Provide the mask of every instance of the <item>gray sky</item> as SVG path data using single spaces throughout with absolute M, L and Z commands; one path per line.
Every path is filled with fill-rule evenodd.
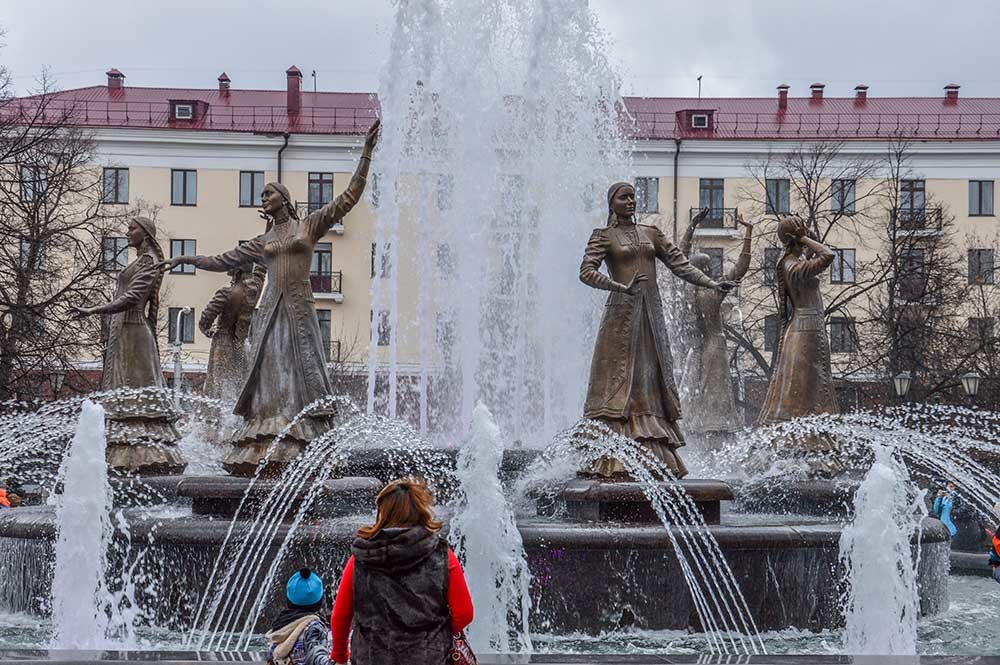
M 793 95 L 806 95 L 809 82 L 824 81 L 830 96 L 850 96 L 855 83 L 869 83 L 871 96 L 940 96 L 945 82 L 961 83 L 963 96 L 1000 96 L 1000 72 L 995 29 L 1000 23 L 1000 2 L 992 0 L 945 3 L 940 0 L 726 0 L 671 2 L 667 0 L 590 0 L 611 41 L 611 57 L 623 74 L 625 95 L 696 95 L 696 75 L 703 74 L 704 96 L 772 96 L 777 83 L 790 83 Z M 62 89 L 100 84 L 111 65 L 126 73 L 128 86 L 215 87 L 215 77 L 225 69 L 236 88 L 282 88 L 285 68 L 294 63 L 304 71 L 306 85 L 311 87 L 310 70 L 317 70 L 319 90 L 373 91 L 387 50 L 392 11 L 390 0 L 286 0 L 280 3 L 252 0 L 0 0 L 0 24 L 8 30 L 0 60 L 13 71 L 20 94 L 29 89 L 43 66 L 48 66 Z

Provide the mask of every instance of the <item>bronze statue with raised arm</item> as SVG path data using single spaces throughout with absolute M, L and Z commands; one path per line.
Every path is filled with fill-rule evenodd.
M 199 327 L 203 334 L 212 340 L 209 355 L 205 383 L 203 387 L 204 394 L 217 399 L 235 399 L 242 386 L 248 367 L 246 345 L 253 313 L 258 301 L 263 279 L 261 274 L 247 266 L 245 270 L 237 269 L 230 270 L 231 283 L 217 291 L 204 309 L 199 321 Z
M 615 183 L 607 192 L 609 213 L 607 227 L 594 230 L 587 246 L 580 270 L 580 280 L 593 288 L 610 291 L 599 328 L 593 356 L 584 416 L 603 422 L 613 430 L 643 444 L 679 478 L 688 473 L 676 450 L 685 443 L 680 426 L 681 410 L 672 371 L 673 363 L 656 276 L 656 260 L 662 261 L 676 276 L 690 283 L 722 293 L 730 291 L 737 285 L 730 281 L 717 282 L 690 264 L 685 255 L 656 227 L 635 223 L 635 189 L 630 183 Z M 621 461 L 604 456 L 583 472 L 601 477 L 622 478 L 627 473 Z M 602 264 L 607 266 L 608 275 L 599 272 Z
M 74 308 L 77 317 L 99 314 L 110 314 L 101 386 L 106 391 L 127 388 L 166 388 L 160 364 L 156 332 L 162 276 L 158 267 L 164 256 L 156 238 L 156 226 L 153 220 L 145 217 L 135 217 L 130 223 L 127 232 L 128 245 L 136 250 L 137 258 L 118 274 L 115 298 L 107 304 L 89 308 Z M 111 396 L 103 402 L 107 420 L 107 458 L 109 466 L 116 471 L 143 474 L 181 473 L 186 465 L 176 446 L 179 435 L 173 425 L 178 417 L 168 396 L 164 392 L 140 396 Z
M 681 386 L 682 403 L 687 413 L 685 428 L 689 433 L 698 433 L 708 444 L 739 428 L 740 423 L 733 396 L 727 346 L 724 331 L 723 311 L 726 294 L 706 289 L 688 289 L 692 336 L 691 345 L 685 365 Z M 724 280 L 739 282 L 745 275 L 750 263 L 753 225 L 747 222 L 737 213 L 735 222 L 746 229 L 741 253 L 736 263 L 725 275 Z M 689 255 L 691 264 L 703 272 L 710 273 L 711 259 L 706 253 L 698 252 L 690 253 L 693 234 L 703 215 L 694 218 L 681 243 L 682 251 Z
M 182 256 L 163 263 L 164 271 L 181 264 L 190 264 L 204 270 L 222 272 L 254 263 L 266 265 L 267 277 L 251 337 L 249 369 L 234 411 L 247 421 L 233 438 L 233 447 L 222 463 L 231 474 L 252 475 L 275 438 L 306 406 L 330 393 L 331 387 L 326 370 L 324 343 L 315 311 L 309 273 L 314 247 L 359 201 L 365 187 L 372 154 L 378 138 L 379 124 L 376 120 L 368 132 L 360 160 L 347 189 L 328 204 L 299 221 L 288 188 L 275 181 L 266 185 L 261 194 L 263 211 L 273 223 L 265 233 L 222 254 L 214 256 Z M 329 428 L 333 411 L 318 409 L 295 424 L 272 453 L 269 473 L 276 472 L 300 453 L 308 443 Z
M 771 425 L 810 415 L 839 412 L 832 376 L 830 348 L 825 326 L 825 312 L 821 294 L 819 277 L 833 262 L 835 254 L 810 234 L 805 224 L 798 218 L 786 216 L 779 221 L 777 234 L 784 247 L 784 253 L 776 267 L 779 313 L 782 329 L 765 401 L 758 419 L 758 425 Z M 805 461 L 812 476 L 832 476 L 844 470 L 844 464 L 836 452 L 838 445 L 835 438 L 825 433 L 812 434 L 782 437 L 774 442 L 776 450 L 759 452 L 751 463 L 762 468 L 771 462 L 775 454 L 781 457 L 791 456 Z

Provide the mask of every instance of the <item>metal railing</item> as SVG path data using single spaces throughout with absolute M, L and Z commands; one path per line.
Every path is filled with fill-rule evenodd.
M 119 102 L 35 97 L 12 101 L 0 107 L 0 120 L 7 122 L 19 122 L 39 124 L 71 124 L 79 126 L 153 127 L 264 132 L 287 132 L 338 134 L 364 134 L 377 116 L 377 106 L 363 107 L 305 107 L 296 113 L 289 113 L 286 106 L 237 106 L 215 103 L 199 109 L 195 117 L 189 120 L 175 119 L 171 112 L 172 104 L 168 102 Z
M 314 293 L 329 294 L 342 294 L 342 271 L 322 271 L 320 272 L 310 272 L 310 279 L 311 288 Z
M 900 231 L 941 231 L 943 221 L 943 212 L 941 207 L 909 208 L 896 208 L 893 212 L 893 222 Z
M 1000 138 L 1000 113 L 958 113 L 810 112 L 714 112 L 712 129 L 694 129 L 679 122 L 674 112 L 633 111 L 627 101 L 620 118 L 623 129 L 633 137 L 647 139 L 700 138 L 889 138 L 896 137 L 947 138 Z M 144 102 L 89 101 L 51 96 L 19 99 L 0 105 L 0 121 L 45 124 L 73 124 L 81 126 L 153 127 L 265 132 L 290 132 L 336 134 L 364 134 L 378 114 L 377 100 L 364 107 L 303 107 L 298 113 L 289 113 L 285 105 L 237 106 L 210 101 L 192 120 L 173 119 L 170 101 Z
M 737 208 L 710 208 L 708 216 L 699 224 L 699 228 L 730 229 L 737 229 L 736 217 Z M 695 216 L 701 212 L 702 207 L 691 207 L 689 213 L 689 222 L 693 220 Z

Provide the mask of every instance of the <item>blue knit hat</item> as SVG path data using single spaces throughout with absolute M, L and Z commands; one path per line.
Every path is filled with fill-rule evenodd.
M 286 595 L 289 602 L 298 606 L 310 606 L 318 603 L 323 599 L 324 589 L 322 579 L 308 568 L 303 568 L 291 576 L 286 586 Z

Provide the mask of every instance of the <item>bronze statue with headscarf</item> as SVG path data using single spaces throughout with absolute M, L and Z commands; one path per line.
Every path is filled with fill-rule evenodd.
M 110 315 L 101 386 L 103 390 L 154 388 L 163 389 L 142 394 L 117 395 L 113 393 L 101 402 L 107 415 L 107 458 L 110 467 L 121 472 L 146 474 L 159 473 L 180 473 L 187 466 L 175 445 L 180 436 L 173 425 L 178 417 L 166 392 L 160 365 L 156 331 L 162 275 L 159 268 L 164 256 L 158 243 L 155 221 L 146 217 L 135 217 L 130 222 L 127 233 L 128 245 L 136 250 L 137 258 L 118 274 L 115 296 L 111 302 L 96 307 L 75 309 L 78 317 L 100 314 Z
M 635 189 L 630 183 L 615 183 L 608 191 L 608 225 L 593 231 L 580 266 L 580 280 L 595 289 L 610 291 L 597 335 L 584 413 L 585 417 L 601 421 L 613 430 L 642 444 L 677 477 L 683 477 L 688 471 L 676 451 L 685 443 L 680 425 L 681 411 L 673 375 L 673 363 L 656 276 L 656 260 L 660 261 L 681 279 L 692 284 L 726 293 L 736 286 L 732 281 L 717 282 L 690 264 L 687 258 L 656 226 L 635 223 Z M 602 457 L 584 472 L 600 477 L 624 477 L 627 471 L 620 460 Z M 599 270 L 602 264 L 607 265 L 607 276 Z
M 237 475 L 252 475 L 279 433 L 285 432 L 280 444 L 270 451 L 268 459 L 273 471 L 290 462 L 311 441 L 329 429 L 334 412 L 320 407 L 296 420 L 296 416 L 308 405 L 330 394 L 331 386 L 326 369 L 326 352 L 314 305 L 310 280 L 311 261 L 316 244 L 353 209 L 363 194 L 373 151 L 377 141 L 379 126 L 377 120 L 368 132 L 360 160 L 346 190 L 325 206 L 300 221 L 287 187 L 280 183 L 268 182 L 261 194 L 263 212 L 269 219 L 268 229 L 262 235 L 217 256 L 182 256 L 163 263 L 161 268 L 168 270 L 175 265 L 188 264 L 204 270 L 223 272 L 256 264 L 267 266 L 267 277 L 253 323 L 248 368 L 234 412 L 245 419 L 245 423 L 232 437 L 233 448 L 224 458 L 224 468 Z

